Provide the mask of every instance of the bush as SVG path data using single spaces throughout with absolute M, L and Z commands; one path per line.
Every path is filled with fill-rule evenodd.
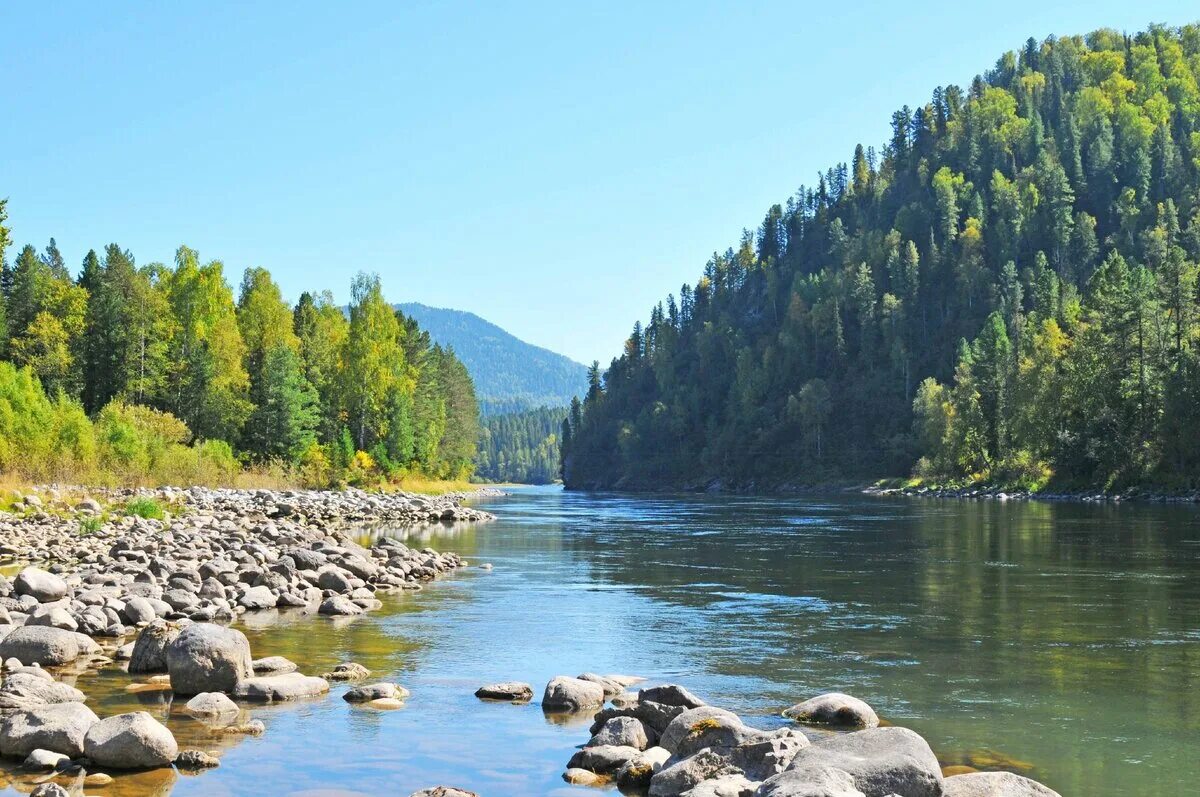
M 99 532 L 103 526 L 103 522 L 101 518 L 92 516 L 94 517 L 84 517 L 79 520 L 79 528 L 78 532 L 80 536 L 87 536 Z
M 161 504 L 157 501 L 151 498 L 135 498 L 127 502 L 124 507 L 125 514 L 139 517 L 147 519 L 156 519 L 161 520 L 165 518 L 165 511 Z

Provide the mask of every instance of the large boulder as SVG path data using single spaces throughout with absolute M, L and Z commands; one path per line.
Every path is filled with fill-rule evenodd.
M 577 751 L 568 762 L 568 768 L 577 768 L 604 775 L 615 773 L 629 762 L 637 757 L 641 751 L 634 747 L 605 745 L 585 747 Z
M 86 698 L 82 692 L 68 684 L 57 682 L 30 671 L 19 671 L 8 674 L 0 686 L 0 712 L 29 709 L 42 705 L 73 702 L 83 702 Z
M 275 675 L 251 677 L 239 681 L 233 690 L 233 695 L 238 698 L 250 701 L 273 703 L 315 697 L 329 692 L 329 683 L 322 678 L 306 676 L 298 672 L 292 672 Z
M 0 660 L 15 658 L 26 664 L 38 664 L 44 666 L 59 666 L 75 661 L 84 651 L 81 647 L 81 637 L 78 633 L 63 629 L 44 626 L 23 626 L 15 629 L 0 641 Z
M 755 793 L 755 797 L 865 797 L 855 786 L 853 777 L 845 771 L 830 767 L 817 767 L 803 770 L 787 771 L 766 781 Z
M 83 754 L 85 734 L 100 719 L 86 706 L 78 701 L 41 706 L 10 715 L 0 725 L 0 755 L 15 758 L 24 758 L 37 749 L 47 750 L 74 758 Z
M 165 653 L 172 690 L 179 695 L 193 695 L 210 691 L 230 692 L 237 688 L 239 683 L 253 676 L 251 651 L 247 638 L 240 631 L 209 623 L 195 623 L 183 629 L 177 637 L 167 645 Z
M 926 741 L 912 730 L 898 727 L 881 727 L 832 736 L 799 751 L 784 774 L 792 772 L 808 773 L 829 768 L 841 769 L 851 775 L 855 787 L 867 797 L 886 797 L 893 794 L 899 797 L 942 797 L 943 789 L 940 765 Z
M 944 797 L 1061 797 L 1057 792 L 1033 780 L 1008 772 L 977 772 L 951 776 L 944 780 Z
M 752 780 L 763 781 L 784 771 L 801 750 L 811 745 L 811 740 L 797 729 L 789 728 L 781 728 L 745 742 L 734 748 L 730 753 L 731 762 L 745 773 Z
M 167 672 L 166 647 L 179 636 L 181 629 L 175 624 L 159 619 L 154 619 L 141 630 L 134 644 L 127 670 L 132 674 Z
M 261 610 L 275 607 L 278 599 L 275 593 L 267 586 L 260 585 L 252 587 L 238 600 L 238 604 L 248 610 Z
M 854 728 L 861 729 L 878 727 L 879 719 L 875 711 L 865 702 L 852 696 L 840 693 L 827 693 L 815 697 L 793 706 L 784 711 L 784 716 L 804 723 L 826 725 L 844 728 Z
M 543 710 L 547 712 L 576 712 L 602 706 L 605 700 L 604 691 L 601 685 L 591 682 L 565 676 L 557 676 L 550 681 L 545 688 L 542 704 Z
M 109 717 L 96 723 L 87 731 L 84 741 L 84 752 L 96 765 L 116 769 L 145 769 L 169 766 L 179 753 L 178 746 L 171 732 L 148 713 L 139 711 Z
M 685 710 L 669 722 L 657 743 L 672 753 L 684 757 L 705 747 L 733 747 L 749 739 L 753 731 L 745 726 L 737 715 L 727 710 L 709 706 L 704 706 Z
M 33 566 L 23 569 L 14 580 L 14 589 L 17 595 L 28 595 L 43 603 L 61 600 L 67 593 L 68 587 L 65 581 L 58 576 Z

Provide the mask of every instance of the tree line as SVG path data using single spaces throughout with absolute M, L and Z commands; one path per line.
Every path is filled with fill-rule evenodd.
M 535 409 L 484 417 L 476 466 L 476 475 L 493 482 L 509 482 L 531 484 L 548 484 L 559 478 L 559 433 L 568 411 L 566 407 L 543 407 Z
M 213 462 L 219 475 L 245 463 L 275 463 L 311 484 L 370 483 L 414 473 L 441 478 L 465 478 L 472 472 L 479 415 L 471 379 L 453 352 L 432 343 L 426 331 L 386 303 L 378 276 L 360 273 L 353 279 L 348 310 L 337 304 L 329 292 L 305 293 L 290 307 L 269 272 L 259 267 L 245 270 L 236 299 L 219 260 L 203 262 L 196 250 L 180 246 L 173 264 L 137 265 L 132 253 L 116 244 L 88 252 L 75 279 L 53 239 L 43 251 L 24 245 L 9 264 L 6 201 L 0 201 L 0 441 L 0 470 L 17 470 L 32 476 L 116 474 L 120 478 L 150 477 L 167 462 Z M 181 466 L 168 471 L 184 479 L 189 471 Z
M 1109 31 L 1029 42 L 964 87 L 938 87 L 927 104 L 893 113 L 891 137 L 881 149 L 856 147 L 851 162 L 831 168 L 744 234 L 738 246 L 712 256 L 701 279 L 654 307 L 604 373 L 594 364 L 586 395 L 573 406 L 563 432 L 563 476 L 571 487 L 768 486 L 909 473 L 943 483 L 992 482 L 1037 488 L 1052 483 L 1112 487 L 1147 482 L 1185 487 L 1200 485 L 1200 316 L 1197 289 L 1200 235 L 1200 25 L 1155 27 L 1131 36 Z

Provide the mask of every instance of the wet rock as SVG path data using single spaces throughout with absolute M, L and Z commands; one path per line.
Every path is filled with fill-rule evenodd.
M 802 773 L 829 768 L 840 769 L 850 774 L 856 788 L 868 797 L 886 797 L 893 794 L 903 797 L 941 797 L 943 789 L 940 765 L 925 740 L 911 730 L 897 727 L 883 727 L 836 735 L 822 740 L 800 751 L 783 774 L 794 772 Z
M 371 708 L 382 710 L 394 710 L 403 708 L 405 704 L 404 699 L 400 698 L 378 698 L 368 701 L 365 705 Z
M 336 665 L 332 671 L 324 674 L 321 677 L 328 681 L 347 681 L 360 680 L 369 676 L 371 671 L 362 665 L 354 662 L 347 662 Z
M 652 747 L 636 755 L 616 772 L 616 780 L 618 787 L 624 792 L 645 792 L 649 787 L 651 779 L 663 766 L 670 757 L 670 752 L 660 747 Z
M 329 691 L 329 683 L 322 678 L 306 676 L 297 672 L 276 675 L 252 677 L 239 681 L 233 691 L 234 696 L 246 700 L 260 702 L 282 702 L 319 696 Z
M 265 724 L 260 720 L 251 720 L 243 724 L 227 726 L 221 729 L 221 733 L 233 735 L 251 735 L 255 736 L 262 735 L 265 731 Z
M 169 766 L 179 754 L 177 743 L 170 731 L 146 712 L 133 712 L 109 717 L 94 724 L 87 732 L 84 742 L 84 752 L 96 765 L 114 769 L 145 769 Z
M 128 671 L 132 674 L 167 672 L 166 647 L 179 636 L 181 629 L 177 624 L 159 619 L 155 619 L 140 631 L 130 656 Z
M 578 751 L 573 755 L 568 763 L 568 768 L 580 768 L 599 774 L 612 774 L 637 757 L 641 750 L 632 747 L 604 745 L 586 747 Z
M 22 765 L 27 770 L 36 772 L 53 770 L 70 761 L 70 756 L 44 749 L 35 749 L 29 753 Z
M 578 676 L 579 680 L 589 681 L 600 685 L 604 691 L 605 698 L 613 697 L 624 691 L 624 686 L 620 683 L 607 677 L 593 673 L 585 673 Z
M 456 788 L 443 786 L 437 786 L 412 793 L 409 797 L 480 797 L 476 793 Z
M 199 750 L 185 750 L 180 752 L 173 763 L 179 769 L 196 771 L 206 769 L 215 768 L 219 766 L 220 762 L 217 757 Z
M 611 781 L 609 777 L 595 773 L 585 769 L 577 768 L 568 768 L 563 774 L 563 780 L 572 785 L 597 787 L 605 785 Z
M 643 702 L 651 702 L 669 706 L 680 706 L 686 709 L 691 709 L 706 706 L 705 702 L 701 700 L 684 687 L 672 684 L 668 684 L 639 690 L 639 700 Z
M 83 703 L 69 702 L 33 708 L 10 715 L 0 725 L 0 753 L 9 757 L 24 758 L 37 749 L 47 750 L 76 758 L 84 753 L 84 738 L 87 732 L 100 719 Z
M 63 787 L 57 783 L 47 782 L 36 786 L 30 793 L 30 797 L 71 797 L 70 793 Z
M 191 698 L 186 704 L 186 709 L 193 715 L 205 717 L 216 717 L 226 715 L 236 715 L 240 710 L 236 703 L 223 693 L 219 692 L 208 692 L 199 694 Z
M 272 656 L 253 660 L 252 665 L 252 669 L 256 675 L 282 674 L 297 671 L 298 668 L 296 664 L 283 656 Z
M 943 781 L 945 797 L 1061 797 L 1057 792 L 1031 779 L 1008 772 L 976 772 L 948 777 Z
M 550 712 L 575 712 L 602 706 L 604 702 L 603 688 L 598 684 L 564 676 L 559 676 L 554 678 L 547 684 L 542 701 L 542 710 Z
M 854 728 L 861 729 L 878 727 L 879 719 L 875 711 L 865 702 L 852 696 L 840 693 L 826 693 L 793 706 L 784 711 L 784 716 L 804 723 L 826 725 L 842 728 Z
M 475 696 L 481 699 L 509 701 L 526 701 L 532 699 L 533 691 L 530 684 L 522 682 L 500 682 L 502 683 L 488 684 L 475 691 Z
M 82 652 L 80 635 L 67 630 L 43 626 L 23 627 L 15 629 L 0 641 L 0 659 L 15 658 L 26 664 L 38 664 L 42 666 L 60 666 L 74 661 L 79 658 Z
M 15 594 L 20 595 L 27 595 L 42 603 L 52 602 L 60 600 L 67 594 L 68 588 L 66 581 L 58 576 L 36 567 L 26 567 L 18 574 L 13 583 Z
M 325 599 L 320 605 L 318 610 L 320 614 L 334 616 L 344 616 L 359 615 L 366 612 L 363 608 L 344 596 L 336 595 Z
M 638 750 L 645 750 L 649 745 L 649 738 L 644 724 L 639 720 L 633 717 L 614 717 L 606 722 L 588 743 L 588 746 L 600 746 L 604 745 L 633 747 Z
M 405 700 L 409 695 L 409 691 L 403 687 L 392 683 L 376 683 L 352 688 L 343 694 L 343 699 L 349 702 L 362 703 L 385 699 Z
M 194 623 L 183 630 L 166 648 L 166 658 L 172 688 L 177 694 L 190 695 L 213 691 L 232 692 L 240 682 L 252 677 L 252 661 L 248 640 L 240 631 L 208 623 Z

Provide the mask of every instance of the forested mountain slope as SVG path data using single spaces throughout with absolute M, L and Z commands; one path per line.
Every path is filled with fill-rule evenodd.
M 548 484 L 559 478 L 559 437 L 568 411 L 566 407 L 541 407 L 532 410 L 488 416 L 483 419 L 475 471 L 477 477 L 497 482 L 511 482 L 531 484 Z
M 457 310 L 429 307 L 415 302 L 396 305 L 406 316 L 414 318 L 440 346 L 452 348 L 472 376 L 483 415 L 525 410 L 545 406 L 566 406 L 574 395 L 581 394 L 586 387 L 584 366 L 549 350 L 524 342 L 496 325 L 472 313 Z
M 1200 364 L 1196 279 L 1200 248 L 1200 25 L 1177 28 L 1153 27 L 1132 37 L 1106 29 L 1084 36 L 1031 40 L 966 86 L 937 87 L 928 103 L 893 113 L 891 139 L 879 150 L 857 147 L 849 164 L 838 164 L 767 215 L 736 247 L 713 255 L 700 279 L 652 309 L 648 323 L 638 325 L 602 380 L 595 370 L 582 406 L 574 406 L 563 445 L 568 487 L 765 487 L 917 472 L 940 481 L 986 480 L 1035 487 L 1051 482 L 1111 486 L 1145 481 L 1194 486 L 1200 473 Z

